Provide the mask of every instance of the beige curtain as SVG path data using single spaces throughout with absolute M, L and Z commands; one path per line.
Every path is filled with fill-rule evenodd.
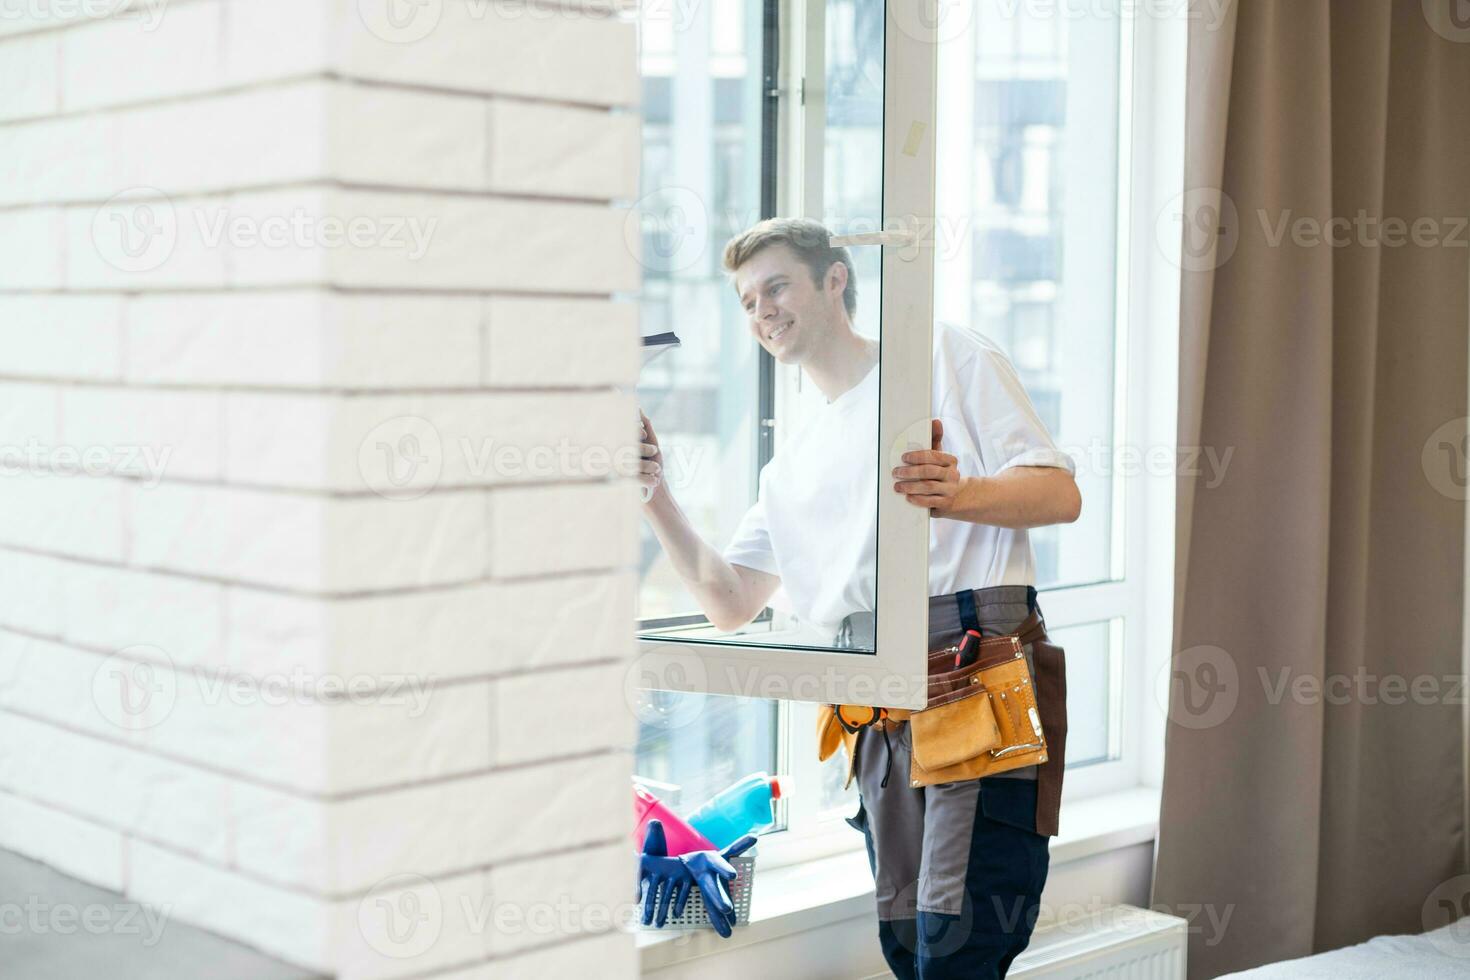
M 1180 444 L 1233 452 L 1223 481 L 1212 489 L 1187 476 L 1179 480 L 1174 665 L 1153 902 L 1185 915 L 1203 905 L 1189 940 L 1190 978 L 1201 978 L 1355 943 L 1379 933 L 1421 933 L 1430 892 L 1466 869 L 1465 732 L 1455 684 L 1461 674 L 1465 552 L 1463 444 L 1470 313 L 1470 257 L 1464 220 L 1470 213 L 1470 20 L 1456 22 L 1453 0 L 1433 26 L 1421 0 L 1236 0 L 1221 21 L 1218 0 L 1196 3 L 1189 47 L 1185 236 L 1180 377 Z

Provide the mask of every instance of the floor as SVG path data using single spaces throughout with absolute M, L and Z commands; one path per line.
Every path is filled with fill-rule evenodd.
M 280 962 L 258 951 L 166 917 L 145 918 L 135 905 L 119 894 L 78 881 L 14 853 L 0 850 L 0 975 L 19 980 L 83 980 L 106 977 L 110 980 L 170 980 L 205 977 L 215 980 L 310 980 L 319 976 Z

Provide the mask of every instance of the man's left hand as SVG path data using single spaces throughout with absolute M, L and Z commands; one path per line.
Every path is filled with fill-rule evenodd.
M 943 516 L 959 508 L 961 494 L 967 484 L 959 473 L 957 457 L 941 451 L 943 428 L 941 420 L 933 419 L 931 429 L 933 449 L 926 451 L 914 451 L 903 454 L 902 460 L 905 465 L 894 468 L 892 474 L 897 481 L 894 486 L 895 492 L 904 495 L 909 503 L 929 510 L 933 516 Z

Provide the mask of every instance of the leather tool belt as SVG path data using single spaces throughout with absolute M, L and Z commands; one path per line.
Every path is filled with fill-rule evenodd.
M 918 787 L 984 777 L 1026 766 L 1044 764 L 1050 760 L 1046 721 L 1057 714 L 1058 706 L 1049 702 L 1066 694 L 1062 675 L 1055 678 L 1061 689 L 1049 697 L 1039 694 L 1023 648 L 1030 643 L 1036 660 L 1047 637 L 1040 611 L 1034 610 L 1014 633 L 981 638 L 978 657 L 959 669 L 953 667 L 957 646 L 930 652 L 928 659 L 928 707 L 922 710 L 887 709 L 888 724 L 909 722 L 912 745 L 911 787 Z M 845 789 L 854 776 L 857 734 L 843 729 L 832 705 L 822 705 L 818 713 L 819 760 L 826 761 L 841 743 L 849 755 Z M 1055 652 L 1055 671 L 1062 672 L 1061 649 L 1047 644 L 1048 652 Z M 1059 735 L 1065 732 L 1065 703 L 1060 706 Z M 1048 664 L 1037 663 L 1038 674 L 1052 667 Z

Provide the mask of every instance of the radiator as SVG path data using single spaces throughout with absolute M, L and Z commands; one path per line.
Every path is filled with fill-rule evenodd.
M 1008 980 L 1185 980 L 1187 924 L 1186 919 L 1125 905 L 1115 905 L 1068 917 L 1054 924 L 1038 928 L 1026 950 L 1016 959 L 1007 975 Z M 885 973 L 868 980 L 891 980 L 893 974 Z
M 1185 980 L 1187 921 L 1183 918 L 1121 904 L 1094 910 L 1087 915 L 1076 915 L 1037 930 L 1026 950 L 1016 960 L 1007 976 L 1013 980 Z

